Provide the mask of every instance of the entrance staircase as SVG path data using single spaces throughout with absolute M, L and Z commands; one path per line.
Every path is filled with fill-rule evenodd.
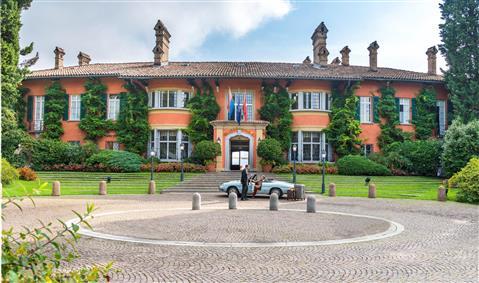
M 219 185 L 225 182 L 236 180 L 240 180 L 241 175 L 241 171 L 224 171 L 222 172 L 214 172 L 202 174 L 182 182 L 175 186 L 168 189 L 162 191 L 162 193 L 167 193 L 176 192 L 174 193 L 183 192 L 219 192 Z M 254 174 L 258 174 L 259 176 L 264 175 L 268 178 L 271 178 L 284 181 L 290 181 L 271 173 L 255 172 L 250 172 L 250 175 Z

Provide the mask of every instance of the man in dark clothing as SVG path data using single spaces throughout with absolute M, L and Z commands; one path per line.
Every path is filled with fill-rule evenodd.
M 242 187 L 241 200 L 247 200 L 248 184 L 248 165 L 245 165 L 245 166 L 241 173 L 241 181 Z

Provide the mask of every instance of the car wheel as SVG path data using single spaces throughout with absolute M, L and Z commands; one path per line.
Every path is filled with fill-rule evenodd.
M 237 188 L 235 187 L 230 187 L 227 189 L 227 193 L 228 195 L 232 193 L 236 193 L 237 197 L 238 196 L 239 198 L 240 194 Z
M 281 198 L 282 194 L 283 194 L 281 189 L 277 188 L 273 188 L 272 190 L 271 188 L 270 195 L 274 193 L 276 193 L 278 196 L 278 198 Z

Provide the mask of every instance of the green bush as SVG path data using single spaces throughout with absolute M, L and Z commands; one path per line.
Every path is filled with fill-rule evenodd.
M 86 163 L 91 166 L 100 165 L 104 166 L 107 171 L 120 172 L 139 172 L 142 164 L 142 158 L 138 155 L 134 153 L 125 151 L 103 150 L 98 153 L 93 155 L 87 159 Z
M 42 169 L 45 166 L 50 166 L 58 164 L 82 164 L 83 154 L 82 148 L 76 145 L 72 145 L 58 140 L 44 139 L 34 140 L 31 146 L 30 151 L 32 167 L 36 170 Z
M 456 197 L 458 201 L 462 202 L 475 203 L 479 203 L 479 158 L 472 158 L 467 164 L 467 165 L 458 172 L 454 174 L 452 178 L 448 182 L 450 187 L 455 188 L 459 188 Z
M 195 145 L 193 152 L 193 159 L 202 164 L 205 165 L 207 162 L 212 160 L 218 156 L 221 155 L 221 149 L 220 144 L 216 143 L 212 141 L 204 140 Z
M 257 153 L 260 158 L 262 158 L 261 163 L 262 164 L 274 164 L 272 165 L 280 164 L 284 163 L 283 156 L 282 148 L 280 142 L 275 139 L 271 138 L 267 138 L 259 142 L 258 146 L 257 147 Z
M 2 163 L 1 172 L 2 176 L 1 177 L 1 181 L 2 185 L 10 184 L 11 183 L 19 178 L 19 174 L 17 170 L 11 165 L 10 164 L 6 159 L 2 158 Z
M 447 177 L 451 176 L 465 166 L 470 159 L 475 156 L 479 156 L 479 119 L 465 124 L 460 121 L 455 120 L 446 132 L 444 140 L 442 158 L 442 164 Z
M 392 144 L 388 147 L 385 155 L 388 167 L 393 170 L 400 170 L 412 175 L 431 176 L 436 176 L 437 170 L 440 166 L 441 156 L 441 142 L 437 140 L 419 140 L 417 141 L 413 141 L 397 142 Z
M 339 159 L 336 163 L 338 169 L 338 173 L 342 175 L 364 175 L 377 176 L 392 175 L 389 169 L 383 165 L 377 163 L 364 157 L 356 155 L 349 155 Z

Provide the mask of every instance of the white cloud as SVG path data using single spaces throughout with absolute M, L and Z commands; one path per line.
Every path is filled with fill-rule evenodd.
M 33 69 L 49 68 L 53 67 L 53 49 L 57 46 L 64 48 L 66 53 L 65 60 L 65 65 L 77 65 L 77 52 L 82 51 L 92 56 L 92 62 L 117 62 L 152 61 L 153 57 L 152 51 L 154 44 L 154 33 L 153 28 L 157 19 L 161 19 L 172 35 L 170 46 L 170 55 L 172 59 L 179 58 L 181 54 L 194 54 L 196 49 L 202 45 L 209 35 L 213 33 L 224 33 L 236 38 L 243 36 L 268 21 L 280 18 L 286 15 L 293 8 L 289 0 L 248 1 L 206 2 L 201 3 L 147 2 L 140 1 L 127 3 L 89 2 L 70 1 L 56 2 L 44 2 L 40 1 L 33 1 L 31 8 L 22 15 L 23 25 L 21 32 L 22 44 L 35 41 L 35 50 L 40 52 L 40 59 Z

